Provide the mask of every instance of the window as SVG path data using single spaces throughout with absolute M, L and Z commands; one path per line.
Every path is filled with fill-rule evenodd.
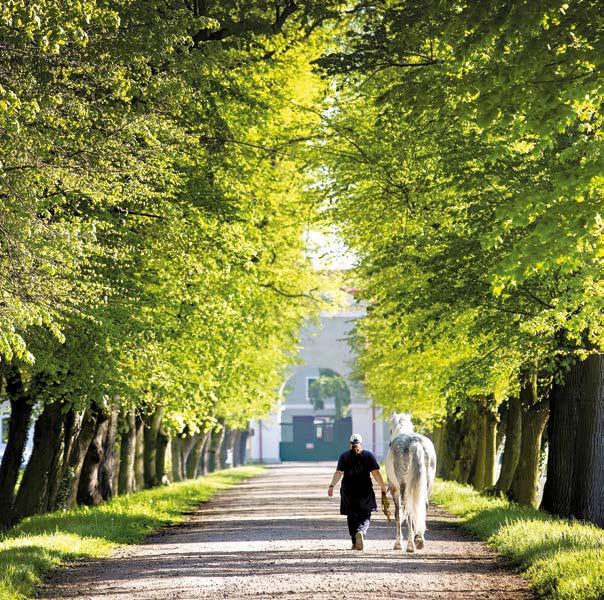
M 313 400 L 313 393 L 312 386 L 315 381 L 317 381 L 317 377 L 307 377 L 306 382 L 306 398 L 307 400 L 312 402 Z

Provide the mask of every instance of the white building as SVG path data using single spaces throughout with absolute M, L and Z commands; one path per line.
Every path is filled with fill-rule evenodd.
M 348 440 L 352 432 L 362 434 L 364 448 L 373 452 L 379 460 L 386 455 L 388 444 L 387 427 L 382 419 L 381 411 L 366 396 L 361 385 L 354 381 L 352 375 L 355 355 L 350 343 L 350 337 L 356 321 L 364 315 L 364 309 L 357 305 L 347 312 L 321 315 L 319 324 L 308 324 L 301 333 L 300 365 L 291 368 L 289 377 L 280 391 L 277 405 L 268 418 L 252 422 L 252 434 L 249 440 L 248 459 L 255 462 L 274 463 L 286 460 L 336 460 L 339 454 L 348 448 Z M 325 398 L 323 402 L 313 402 L 313 381 L 322 376 L 342 378 L 348 390 L 349 403 L 344 406 L 334 398 Z

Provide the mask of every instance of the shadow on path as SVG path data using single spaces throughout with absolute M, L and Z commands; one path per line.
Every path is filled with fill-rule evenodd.
M 339 515 L 339 498 L 327 499 L 325 488 L 334 466 L 306 464 L 284 464 L 270 468 L 265 475 L 225 492 L 201 507 L 186 524 L 166 529 L 143 544 L 122 549 L 114 557 L 78 565 L 72 569 L 55 573 L 40 591 L 39 598 L 51 599 L 66 598 L 91 599 L 124 598 L 140 599 L 231 598 L 300 598 L 333 599 L 334 593 L 373 598 L 452 598 L 526 599 L 532 597 L 523 580 L 509 571 L 484 545 L 459 531 L 454 524 L 454 519 L 438 509 L 430 511 L 426 548 L 414 555 L 392 550 L 395 532 L 381 514 L 374 517 L 364 552 L 351 551 L 345 519 Z

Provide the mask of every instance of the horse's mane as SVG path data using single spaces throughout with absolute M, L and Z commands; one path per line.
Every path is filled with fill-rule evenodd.
M 393 413 L 393 414 L 390 420 L 391 440 L 392 439 L 401 434 L 409 434 L 414 432 L 413 423 L 412 425 L 411 416 L 407 413 Z

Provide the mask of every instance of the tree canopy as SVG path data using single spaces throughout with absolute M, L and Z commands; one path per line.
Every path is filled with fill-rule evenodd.
M 47 396 L 81 406 L 117 395 L 151 409 L 160 403 L 168 409 L 165 421 L 177 430 L 205 428 L 221 417 L 236 426 L 269 409 L 285 366 L 291 359 L 301 322 L 315 307 L 313 273 L 303 247 L 303 231 L 314 216 L 305 200 L 304 145 L 320 123 L 315 107 L 322 102 L 326 86 L 309 64 L 319 56 L 323 43 L 317 28 L 334 10 L 329 3 L 306 3 L 302 11 L 289 1 L 275 7 L 259 3 L 243 14 L 236 3 L 137 2 L 6 2 L 2 10 L 3 37 L 0 76 L 0 117 L 3 126 L 1 235 L 3 276 L 0 351 L 6 359 L 24 360 L 30 373 L 42 372 L 54 382 Z
M 324 189 L 327 202 L 348 243 L 360 253 L 359 273 L 363 295 L 371 302 L 371 312 L 358 331 L 364 341 L 361 368 L 371 392 L 385 406 L 412 409 L 426 419 L 439 418 L 465 398 L 490 397 L 495 405 L 516 389 L 519 371 L 531 366 L 553 376 L 575 357 L 602 349 L 602 190 L 601 163 L 602 42 L 593 24 L 601 21 L 597 2 L 459 3 L 388 1 L 370 5 L 351 15 L 339 47 L 318 62 L 339 83 L 324 123 L 329 173 Z

